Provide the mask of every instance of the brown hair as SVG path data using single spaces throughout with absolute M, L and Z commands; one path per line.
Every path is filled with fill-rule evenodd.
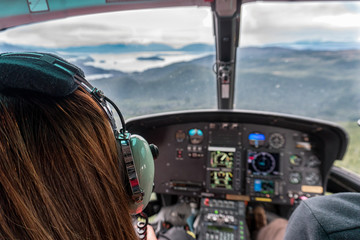
M 8 91 L 0 95 L 0 239 L 70 239 L 136 239 L 128 207 L 128 199 L 119 165 L 116 143 L 108 119 L 102 110 L 92 98 L 83 89 L 78 89 L 72 94 L 64 98 L 58 98 L 50 97 L 25 91 Z

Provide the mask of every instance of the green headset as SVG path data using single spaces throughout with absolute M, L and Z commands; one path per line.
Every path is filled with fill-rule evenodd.
M 128 178 L 130 203 L 130 214 L 136 214 L 142 212 L 149 202 L 153 188 L 154 176 L 154 161 L 157 157 L 159 152 L 156 146 L 152 144 L 148 144 L 145 139 L 138 135 L 132 135 L 126 131 L 126 127 L 124 119 L 119 109 L 110 99 L 106 97 L 102 91 L 92 86 L 85 78 L 83 71 L 78 67 L 55 55 L 47 53 L 29 52 L 23 53 L 6 53 L 0 54 L 0 91 L 11 88 L 14 89 L 21 89 L 39 92 L 56 97 L 64 97 L 74 92 L 80 85 L 84 88 L 102 108 L 108 117 L 114 133 L 115 138 L 122 153 L 124 160 L 120 159 L 119 162 L 124 161 L 125 172 Z M 115 109 L 121 120 L 122 129 L 117 130 L 116 123 L 110 105 Z

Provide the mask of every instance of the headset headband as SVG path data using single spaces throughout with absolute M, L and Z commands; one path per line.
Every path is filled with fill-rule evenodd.
M 81 85 L 85 90 L 91 94 L 107 115 L 111 123 L 113 130 L 117 130 L 116 124 L 110 107 L 108 106 L 107 102 L 113 106 L 120 118 L 122 126 L 121 133 L 127 132 L 124 119 L 119 109 L 110 99 L 106 97 L 102 91 L 92 86 L 85 78 L 84 72 L 78 67 L 55 55 L 48 53 L 27 52 L 25 53 L 6 53 L 0 54 L 0 91 L 9 88 L 29 90 L 39 92 L 56 97 L 63 97 L 73 93 Z M 32 80 L 36 78 L 36 82 Z
M 47 54 L 30 52 L 28 53 L 6 53 L 0 54 L 0 90 L 11 88 L 36 91 L 57 97 L 66 96 L 77 90 L 78 84 L 74 81 L 75 75 L 85 78 L 82 70 L 67 62 L 63 59 L 51 54 Z

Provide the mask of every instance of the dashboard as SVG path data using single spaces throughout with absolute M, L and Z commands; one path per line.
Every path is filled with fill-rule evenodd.
M 343 129 L 332 123 L 280 114 L 249 111 L 227 111 L 216 110 L 206 111 L 178 112 L 154 115 L 131 119 L 127 123 L 127 128 L 129 132 L 141 135 L 151 143 L 156 144 L 160 151 L 160 156 L 155 162 L 155 193 L 200 197 L 213 197 L 219 199 L 235 200 L 293 205 L 297 201 L 325 193 L 327 178 L 334 160 L 342 158 L 347 146 L 347 136 Z

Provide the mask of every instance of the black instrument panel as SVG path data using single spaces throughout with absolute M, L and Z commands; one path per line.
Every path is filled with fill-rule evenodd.
M 280 115 L 258 112 L 232 111 L 198 111 L 194 112 L 183 112 L 149 116 L 130 120 L 126 125 L 130 132 L 140 134 L 150 142 L 155 144 L 159 147 L 160 155 L 155 164 L 155 192 L 165 194 L 171 194 L 201 197 L 206 196 L 226 199 L 270 202 L 281 204 L 291 204 L 298 199 L 303 199 L 316 195 L 323 194 L 326 188 L 326 179 L 331 166 L 335 159 L 341 159 L 347 144 L 347 137 L 345 132 L 334 124 L 284 115 Z

